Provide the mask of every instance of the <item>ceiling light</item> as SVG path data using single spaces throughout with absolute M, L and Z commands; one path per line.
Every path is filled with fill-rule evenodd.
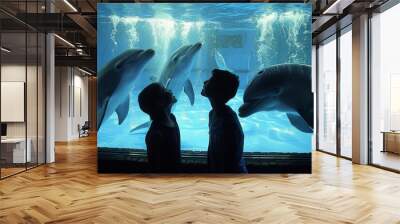
M 1 46 L 1 51 L 3 51 L 7 53 L 10 53 L 12 51 L 6 48 L 2 47 Z
M 344 9 L 346 8 L 354 2 L 356 0 L 337 0 L 327 8 L 322 14 L 326 15 L 327 14 L 342 14 Z
M 337 3 L 338 4 L 340 0 L 337 0 L 325 10 L 324 11 L 322 14 L 326 14 L 330 13 L 330 11 L 336 7 L 337 7 Z
M 74 45 L 65 39 L 60 36 L 56 34 L 54 34 L 55 36 L 56 37 L 62 41 L 66 44 L 73 48 L 75 48 L 75 45 Z
M 84 73 L 90 76 L 92 76 L 92 73 L 89 72 L 78 67 L 78 71 L 79 70 Z
M 67 0 L 63 0 L 65 4 L 67 4 L 74 12 L 78 12 L 78 10 Z

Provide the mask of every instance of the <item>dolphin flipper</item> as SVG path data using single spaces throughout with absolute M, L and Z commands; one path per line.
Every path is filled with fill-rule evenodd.
M 127 116 L 129 109 L 129 103 L 130 99 L 129 95 L 128 95 L 125 100 L 124 100 L 122 104 L 121 104 L 117 107 L 116 112 L 118 116 L 118 123 L 119 125 L 124 121 Z
M 305 120 L 299 115 L 294 113 L 287 113 L 287 116 L 291 124 L 298 129 L 303 132 L 310 133 L 314 132 L 313 131 L 313 129 L 309 127 L 309 126 Z
M 130 133 L 134 132 L 141 129 L 149 127 L 151 125 L 151 121 L 149 121 L 147 122 L 142 124 L 130 130 Z
M 104 119 L 108 104 L 109 100 L 109 98 L 108 96 L 100 106 L 98 111 L 98 115 L 97 115 L 99 119 L 97 119 L 97 129 L 99 130 L 100 127 Z
M 194 93 L 193 86 L 190 80 L 189 79 L 187 80 L 186 81 L 184 85 L 184 91 L 185 93 L 188 97 L 192 106 L 194 103 L 194 99 L 195 101 L 194 96 L 195 98 Z

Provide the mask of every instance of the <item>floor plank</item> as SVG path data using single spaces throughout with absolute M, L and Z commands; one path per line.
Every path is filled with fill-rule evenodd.
M 68 143 L 58 143 L 56 147 L 56 163 L 40 167 L 0 181 L 0 223 L 386 223 L 400 223 L 400 175 L 369 166 L 354 165 L 349 161 L 318 152 L 313 153 L 313 175 L 305 175 L 278 174 L 272 175 L 154 175 L 126 174 L 97 174 L 96 163 L 96 138 L 91 137 Z

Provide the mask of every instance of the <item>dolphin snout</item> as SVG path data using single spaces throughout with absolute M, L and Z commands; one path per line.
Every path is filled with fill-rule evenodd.
M 250 107 L 249 103 L 244 103 L 243 106 L 242 104 L 238 110 L 240 118 L 241 117 L 247 117 L 251 115 L 252 114 L 248 112 L 250 111 L 249 108 Z
M 202 46 L 203 45 L 199 42 L 195 44 L 194 45 L 195 50 L 196 49 L 200 49 Z
M 150 58 L 154 56 L 155 55 L 155 51 L 153 49 L 149 49 L 144 52 L 144 54 L 148 57 Z

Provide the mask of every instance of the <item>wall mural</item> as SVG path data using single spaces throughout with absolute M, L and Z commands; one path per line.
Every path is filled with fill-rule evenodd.
M 97 111 L 98 143 L 98 172 L 135 172 L 176 173 L 186 172 L 239 173 L 311 173 L 311 140 L 313 129 L 313 94 L 311 88 L 311 4 L 251 3 L 134 3 L 114 4 L 98 3 L 98 88 Z

